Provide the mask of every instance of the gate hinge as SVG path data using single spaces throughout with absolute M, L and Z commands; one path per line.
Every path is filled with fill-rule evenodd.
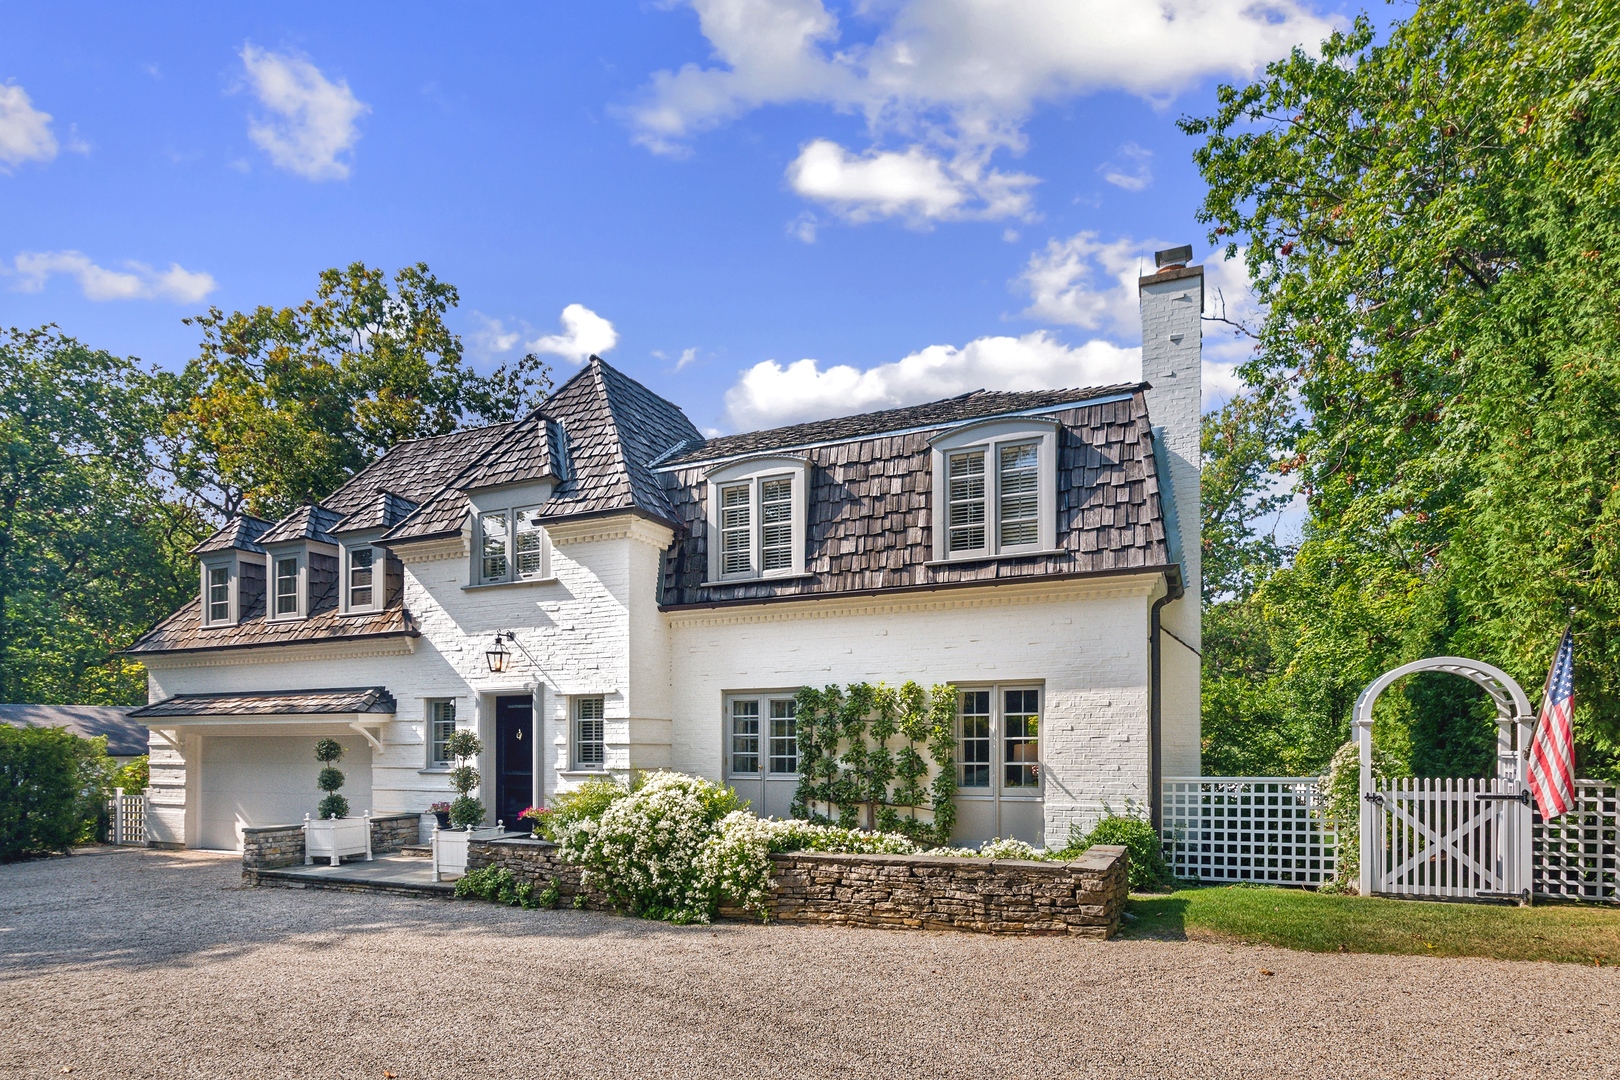
M 1531 798 L 1529 790 L 1523 790 L 1514 794 L 1491 793 L 1475 795 L 1476 801 L 1517 801 L 1527 807 L 1530 805 Z

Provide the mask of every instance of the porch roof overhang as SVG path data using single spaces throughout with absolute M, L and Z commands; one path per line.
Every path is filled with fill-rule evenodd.
M 319 733 L 339 726 L 362 735 L 374 751 L 382 750 L 381 729 L 395 715 L 396 701 L 384 687 L 303 691 L 179 695 L 138 709 L 130 716 L 150 729 L 177 751 L 181 751 L 180 732 L 189 731 L 219 735 L 266 735 L 269 728 L 286 735 Z
M 396 712 L 396 699 L 383 687 L 177 695 L 135 710 L 129 717 L 150 726 L 172 727 L 178 724 L 262 722 L 286 721 L 303 723 L 329 721 L 352 722 L 356 720 L 384 721 Z

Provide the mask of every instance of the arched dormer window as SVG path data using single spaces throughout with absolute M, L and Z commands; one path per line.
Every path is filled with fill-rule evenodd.
M 956 561 L 1036 554 L 1056 548 L 1056 463 L 1057 423 L 1043 418 L 1021 417 L 978 422 L 946 432 L 932 441 L 933 543 L 935 561 Z
M 712 584 L 800 576 L 806 573 L 807 505 L 810 466 L 806 459 L 789 456 L 768 456 L 729 463 L 710 472 L 707 479 L 708 582 Z

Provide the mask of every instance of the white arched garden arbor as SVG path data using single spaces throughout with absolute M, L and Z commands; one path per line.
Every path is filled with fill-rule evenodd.
M 1524 771 L 1535 719 L 1525 692 L 1511 676 L 1491 664 L 1460 657 L 1436 657 L 1409 663 L 1385 673 L 1368 686 L 1357 699 L 1352 723 L 1360 758 L 1360 883 L 1362 895 L 1391 891 L 1422 895 L 1501 895 L 1520 892 L 1520 871 L 1528 872 L 1530 815 Z M 1498 729 L 1496 778 L 1486 782 L 1467 778 L 1415 782 L 1406 787 L 1380 792 L 1373 771 L 1373 710 L 1378 697 L 1399 678 L 1423 672 L 1440 672 L 1463 677 L 1487 690 L 1496 708 Z

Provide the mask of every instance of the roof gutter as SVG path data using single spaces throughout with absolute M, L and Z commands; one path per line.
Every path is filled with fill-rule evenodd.
M 1150 820 L 1156 833 L 1162 829 L 1162 640 L 1165 631 L 1161 622 L 1161 609 L 1171 601 L 1181 598 L 1185 592 L 1177 565 L 1174 573 L 1166 573 L 1167 590 L 1164 595 L 1154 601 L 1150 609 L 1149 642 L 1150 649 L 1149 700 L 1150 793 L 1149 798 Z

